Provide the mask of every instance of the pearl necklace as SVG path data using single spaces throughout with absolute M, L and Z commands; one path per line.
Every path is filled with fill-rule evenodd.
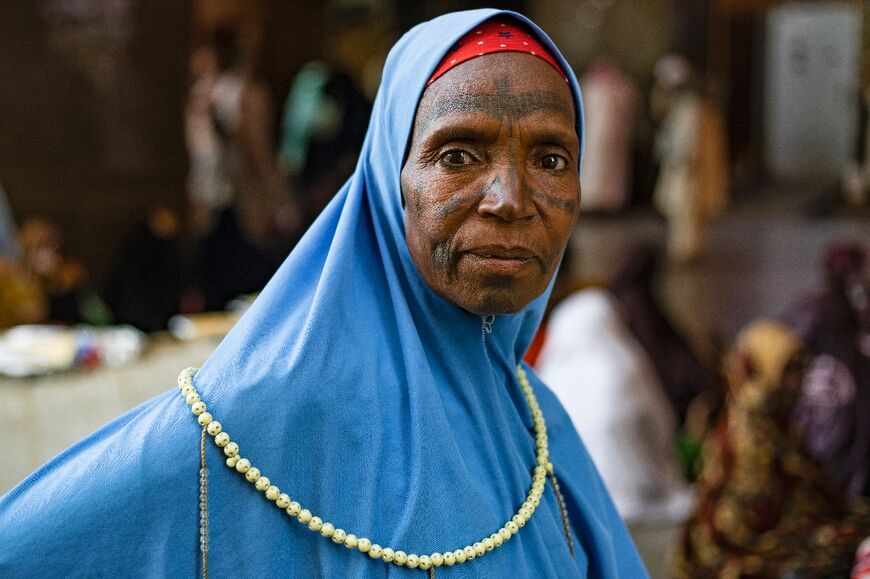
M 547 431 L 543 415 L 524 369 L 518 364 L 516 374 L 532 416 L 535 434 L 536 458 L 531 487 L 526 498 L 513 517 L 494 533 L 472 544 L 454 550 L 420 555 L 373 543 L 371 539 L 351 534 L 316 515 L 286 494 L 246 458 L 241 457 L 239 446 L 207 410 L 192 382 L 198 368 L 185 368 L 178 377 L 178 385 L 182 395 L 203 428 L 201 443 L 200 497 L 201 517 L 201 549 L 203 557 L 204 576 L 207 576 L 208 531 L 207 522 L 207 472 L 204 453 L 206 434 L 210 435 L 227 457 L 226 465 L 239 473 L 277 507 L 312 531 L 333 542 L 396 566 L 430 571 L 430 577 L 434 574 L 433 568 L 465 563 L 502 546 L 526 524 L 540 504 L 548 475 L 552 482 L 557 496 L 570 551 L 574 555 L 573 540 L 567 515 L 567 509 L 555 478 L 553 466 L 549 459 Z

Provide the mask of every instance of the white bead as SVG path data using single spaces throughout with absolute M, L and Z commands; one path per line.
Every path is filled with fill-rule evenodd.
M 474 553 L 475 551 L 475 556 L 481 556 L 487 551 L 482 543 L 483 542 L 475 542 L 473 545 Z
M 483 540 L 482 543 L 486 552 L 488 552 L 492 551 L 495 547 L 495 545 L 493 539 L 488 537 Z
M 246 473 L 250 469 L 251 465 L 250 461 L 246 458 L 242 458 L 238 460 L 235 466 L 236 470 L 241 473 Z
M 229 457 L 237 456 L 239 449 L 238 444 L 234 442 L 230 442 L 224 449 L 224 454 Z
M 412 569 L 416 569 L 419 565 L 419 558 L 416 554 L 408 554 L 405 566 Z
M 323 525 L 322 521 L 318 516 L 313 516 L 308 525 L 309 529 L 312 531 L 317 532 L 321 530 Z
M 185 399 L 188 405 L 191 405 L 199 401 L 200 401 L 200 395 L 194 391 L 190 391 L 186 396 Z
M 273 485 L 268 487 L 265 493 L 266 498 L 271 501 L 276 501 L 280 494 L 280 489 L 276 486 Z
M 267 491 L 271 485 L 271 482 L 269 478 L 261 475 L 256 479 L 254 483 L 257 490 L 263 492 Z
M 326 522 L 322 524 L 320 531 L 322 536 L 326 538 L 331 538 L 335 531 L 334 525 L 332 523 Z
M 491 537 L 492 540 L 496 548 L 497 547 L 501 547 L 504 541 L 503 537 L 498 533 L 494 533 Z
M 511 538 L 512 534 L 509 529 L 505 528 L 507 527 L 502 527 L 498 532 L 501 537 L 505 541 L 509 540 Z
M 454 552 L 445 552 L 443 555 L 444 565 L 449 567 L 456 563 L 456 557 Z
M 473 547 L 471 546 L 466 546 L 463 550 L 465 554 L 466 558 L 466 560 L 470 561 L 474 559 L 476 557 L 476 553 Z
M 444 558 L 441 553 L 435 552 L 430 555 L 430 559 L 433 567 L 440 567 L 444 562 Z
M 400 550 L 395 553 L 394 557 L 394 561 L 397 565 L 402 566 L 406 565 L 408 556 L 405 552 Z
M 358 541 L 358 550 L 363 553 L 367 553 L 371 547 L 371 541 L 367 538 L 360 538 Z
M 307 524 L 311 521 L 312 517 L 311 512 L 307 509 L 302 509 L 297 517 L 300 523 Z
M 419 558 L 419 568 L 422 570 L 429 570 L 432 566 L 430 557 L 426 555 L 421 555 Z
M 225 432 L 219 432 L 215 437 L 215 444 L 219 447 L 225 447 L 229 444 L 230 440 L 229 435 Z
M 380 545 L 376 544 L 372 544 L 367 554 L 373 559 L 379 559 L 382 554 L 382 549 Z
M 235 467 L 240 459 L 240 457 L 236 455 L 234 455 L 226 459 L 226 463 L 228 467 L 233 468 Z
M 334 530 L 332 537 L 333 542 L 337 544 L 344 544 L 347 536 L 346 532 L 342 528 L 338 528 Z
M 512 518 L 512 522 L 516 524 L 520 528 L 524 526 L 526 522 L 525 517 L 524 519 L 521 515 L 517 514 Z
M 276 506 L 282 509 L 286 509 L 289 505 L 291 503 L 291 499 L 289 495 L 285 493 L 281 493 L 276 501 Z
M 344 540 L 345 546 L 350 549 L 355 549 L 358 545 L 358 538 L 353 534 L 347 534 Z
M 261 473 L 259 469 L 255 467 L 251 467 L 245 474 L 245 477 L 248 482 L 255 483 L 261 478 Z
M 218 434 L 222 431 L 222 426 L 219 421 L 213 420 L 215 421 L 210 421 L 206 428 L 208 434 L 212 436 L 216 436 Z
M 207 426 L 212 420 L 212 415 L 208 412 L 204 412 L 198 416 L 197 419 L 200 426 Z
M 198 416 L 202 414 L 202 413 L 206 411 L 206 406 L 204 402 L 198 401 L 191 406 L 191 410 L 194 415 Z
M 296 517 L 300 514 L 301 510 L 301 505 L 297 502 L 291 501 L 286 510 L 287 514 L 291 516 Z
M 453 552 L 453 553 L 455 560 L 456 563 L 461 564 L 465 562 L 466 560 L 466 555 L 463 549 L 458 549 Z
M 394 550 L 388 547 L 382 549 L 381 555 L 381 559 L 386 563 L 392 563 L 394 559 L 395 555 Z
M 197 373 L 198 369 L 194 367 L 187 367 L 179 373 L 177 381 L 180 387 L 190 384 L 192 384 L 192 380 L 196 373 Z
M 193 385 L 189 384 L 182 387 L 181 388 L 181 393 L 182 395 L 185 399 L 186 401 L 188 395 L 196 391 Z M 188 404 L 193 404 L 189 402 Z
M 518 525 L 513 521 L 508 521 L 505 526 L 505 528 L 509 531 L 511 535 L 514 535 L 518 533 L 519 529 Z

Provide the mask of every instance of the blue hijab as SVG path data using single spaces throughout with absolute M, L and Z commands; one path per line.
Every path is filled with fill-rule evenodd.
M 366 139 L 355 172 L 291 254 L 251 308 L 196 375 L 195 384 L 212 413 L 239 444 L 244 454 L 282 489 L 319 516 L 356 535 L 418 554 L 457 549 L 491 534 L 508 520 L 525 498 L 535 460 L 531 418 L 514 372 L 539 323 L 547 296 L 543 295 L 518 314 L 498 316 L 489 329 L 481 318 L 441 299 L 423 282 L 411 258 L 404 237 L 400 170 L 423 86 L 445 52 L 468 30 L 500 12 L 493 9 L 448 14 L 412 29 L 395 45 L 388 58 Z M 113 576 L 194 577 L 199 571 L 198 484 L 200 427 L 175 388 L 122 416 L 54 459 L 0 499 L 0 577 Z M 468 563 L 437 569 L 437 578 L 646 577 L 643 566 L 580 439 L 553 394 L 529 372 L 548 425 L 551 455 L 565 496 L 576 545 L 576 559 L 569 553 L 556 498 L 549 484 L 531 521 L 504 546 Z M 422 578 L 425 572 L 392 566 L 331 543 L 291 519 L 223 463 L 223 452 L 208 442 L 210 531 L 209 571 L 213 577 Z M 579 86 L 568 65 L 542 31 L 522 16 L 512 14 L 534 30 L 568 73 L 577 106 L 578 131 L 582 134 Z

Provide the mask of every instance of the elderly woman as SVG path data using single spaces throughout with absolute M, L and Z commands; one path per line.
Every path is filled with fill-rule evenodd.
M 581 111 L 579 87 L 564 59 L 541 30 L 520 15 L 484 10 L 447 15 L 413 29 L 391 51 L 357 170 L 297 246 L 256 302 L 198 373 L 182 372 L 180 387 L 135 409 L 53 460 L 0 501 L 0 576 L 86 575 L 360 577 L 637 577 L 647 574 L 568 416 L 548 389 L 519 362 L 540 320 L 552 280 L 578 213 Z

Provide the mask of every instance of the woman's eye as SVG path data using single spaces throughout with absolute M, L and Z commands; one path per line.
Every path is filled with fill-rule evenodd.
M 458 166 L 470 164 L 472 161 L 472 157 L 468 152 L 460 150 L 452 150 L 444 153 L 441 158 L 441 161 L 447 165 L 452 166 Z
M 542 166 L 545 170 L 554 171 L 559 171 L 565 169 L 567 166 L 567 161 L 563 156 L 552 154 L 551 155 L 547 155 L 542 158 Z

